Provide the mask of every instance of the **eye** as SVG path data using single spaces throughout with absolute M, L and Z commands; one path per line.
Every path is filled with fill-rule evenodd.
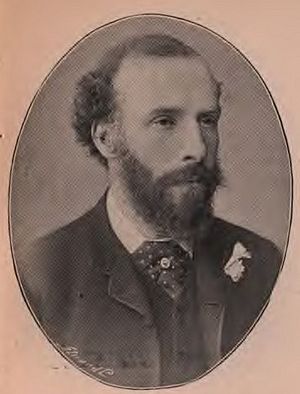
M 176 124 L 176 123 L 175 119 L 169 116 L 159 116 L 153 120 L 153 124 L 162 128 L 169 129 L 173 128 Z
M 213 114 L 209 114 L 205 115 L 202 115 L 199 120 L 200 127 L 201 126 L 212 128 L 217 127 L 218 121 L 218 116 L 217 116 Z

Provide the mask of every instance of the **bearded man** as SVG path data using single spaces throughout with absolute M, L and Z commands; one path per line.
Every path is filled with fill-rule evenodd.
M 147 35 L 132 38 L 117 46 L 104 56 L 97 69 L 84 76 L 79 84 L 75 101 L 74 127 L 80 139 L 108 170 L 109 187 L 95 207 L 77 220 L 39 240 L 26 255 L 22 277 L 25 294 L 41 327 L 62 353 L 88 374 L 112 384 L 128 387 L 153 387 L 175 385 L 197 378 L 214 366 L 236 346 L 255 322 L 268 300 L 281 263 L 281 255 L 271 242 L 247 230 L 213 216 L 213 197 L 222 180 L 218 156 L 218 121 L 221 115 L 220 100 L 221 88 L 205 60 L 195 50 L 173 37 L 164 35 Z

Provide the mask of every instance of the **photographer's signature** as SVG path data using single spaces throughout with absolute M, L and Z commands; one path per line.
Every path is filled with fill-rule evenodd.
M 66 347 L 59 346 L 67 356 L 68 356 L 73 360 L 81 367 L 85 368 L 88 371 L 101 377 L 105 377 L 114 375 L 114 371 L 112 368 L 95 365 L 92 363 L 80 357 L 79 352 L 77 348 L 72 346 L 64 346 Z

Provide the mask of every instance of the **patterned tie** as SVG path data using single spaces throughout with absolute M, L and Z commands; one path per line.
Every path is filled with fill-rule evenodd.
M 178 299 L 184 288 L 184 283 L 192 261 L 189 255 L 179 244 L 172 240 L 167 241 L 148 241 L 143 243 L 132 255 L 134 262 L 139 272 L 143 273 L 146 278 L 160 287 L 174 300 Z

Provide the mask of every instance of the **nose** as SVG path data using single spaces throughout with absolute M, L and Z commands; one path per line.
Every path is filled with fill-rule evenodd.
M 190 122 L 190 123 L 183 134 L 183 139 L 184 139 L 183 143 L 182 160 L 185 161 L 191 161 L 200 162 L 204 159 L 207 154 L 207 143 L 204 138 L 200 130 L 197 122 Z

